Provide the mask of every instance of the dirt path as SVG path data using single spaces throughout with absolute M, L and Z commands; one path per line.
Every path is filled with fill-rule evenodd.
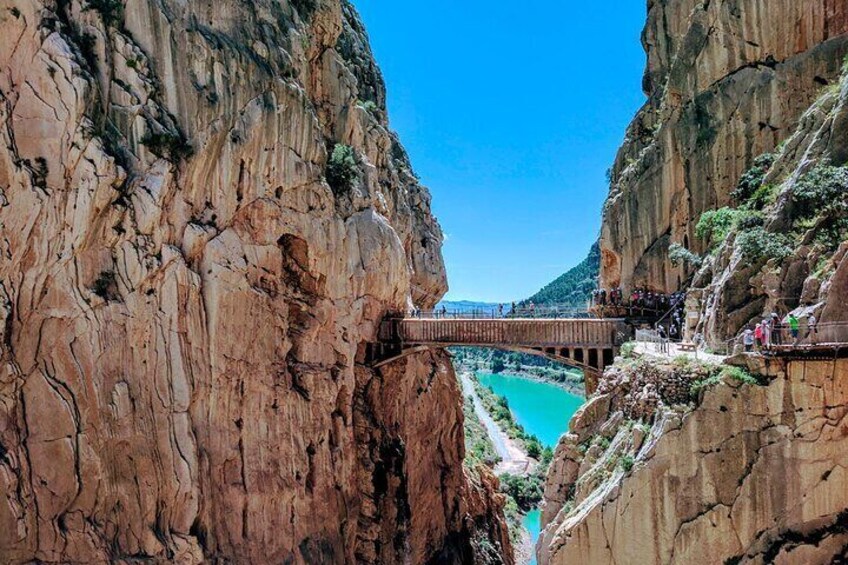
M 463 371 L 460 375 L 464 395 L 472 398 L 475 412 L 485 428 L 501 461 L 494 469 L 496 475 L 507 473 L 515 475 L 526 475 L 531 472 L 535 463 L 523 450 L 516 441 L 508 437 L 500 428 L 486 410 L 476 392 L 470 374 Z

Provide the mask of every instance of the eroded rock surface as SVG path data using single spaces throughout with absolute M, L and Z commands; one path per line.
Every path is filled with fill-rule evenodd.
M 563 436 L 548 476 L 542 535 L 537 549 L 540 563 L 784 563 L 826 564 L 848 553 L 848 423 L 848 383 L 845 379 L 848 361 L 793 361 L 785 368 L 774 363 L 762 368 L 773 380 L 766 386 L 744 384 L 727 379 L 704 390 L 697 409 L 662 407 L 649 419 L 634 422 L 622 421 L 614 402 L 605 415 L 593 410 L 580 416 L 592 420 L 571 426 L 604 428 L 608 423 L 615 423 L 605 438 L 581 446 L 576 436 Z M 621 398 L 632 396 L 632 392 L 617 390 Z M 630 460 L 623 453 L 636 454 Z
M 377 374 L 358 364 L 383 315 L 412 305 L 432 306 L 446 290 L 439 226 L 430 213 L 430 194 L 416 180 L 404 150 L 388 127 L 383 84 L 360 21 L 346 0 L 184 2 L 175 0 L 1 0 L 0 7 L 0 416 L 0 562 L 95 562 L 137 560 L 315 563 L 342 562 L 510 561 L 511 552 L 493 479 L 468 479 L 462 473 L 461 398 L 448 362 L 441 355 L 414 356 Z M 352 147 L 353 165 L 332 169 L 331 155 L 341 146 Z
M 790 136 L 823 87 L 837 81 L 848 46 L 848 9 L 842 0 L 775 0 L 764 3 L 759 0 L 676 0 L 650 2 L 643 40 L 649 58 L 643 85 L 649 99 L 628 129 L 627 138 L 612 170 L 612 187 L 604 213 L 601 241 L 601 286 L 630 288 L 645 286 L 658 290 L 676 291 L 692 272 L 684 265 L 673 266 L 668 260 L 668 248 L 673 242 L 702 254 L 707 245 L 695 237 L 695 227 L 702 213 L 728 204 L 739 177 L 749 169 L 757 156 L 771 150 Z

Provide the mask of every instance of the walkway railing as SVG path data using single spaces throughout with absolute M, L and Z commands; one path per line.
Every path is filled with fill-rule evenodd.
M 484 319 L 460 318 L 455 320 L 448 318 L 412 318 L 387 319 L 380 326 L 380 340 L 384 342 L 396 341 L 410 345 L 425 344 L 482 345 L 522 347 L 561 347 L 612 348 L 621 345 L 628 337 L 626 325 L 620 320 L 574 319 L 558 318 L 532 319 L 524 318 Z
M 791 326 L 787 324 L 777 324 L 772 331 L 769 342 L 763 346 L 765 350 L 782 351 L 837 348 L 848 347 L 848 322 L 821 322 L 811 328 L 806 320 L 799 323 L 797 332 L 793 334 Z M 741 338 L 737 338 L 737 342 L 741 344 Z
M 819 323 L 812 327 L 805 321 L 799 321 L 797 335 L 793 335 L 792 329 L 789 324 L 776 324 L 759 344 L 755 339 L 754 344 L 750 346 L 750 351 L 766 354 L 787 354 L 831 350 L 848 349 L 848 322 L 825 322 Z M 740 334 L 723 342 L 717 347 L 710 348 L 722 354 L 730 355 L 736 352 L 745 351 L 744 336 Z
M 580 319 L 591 318 L 592 314 L 588 310 L 570 307 L 546 306 L 533 308 L 499 309 L 442 310 L 424 311 L 410 311 L 405 314 L 406 319 L 456 319 L 472 320 L 495 319 Z

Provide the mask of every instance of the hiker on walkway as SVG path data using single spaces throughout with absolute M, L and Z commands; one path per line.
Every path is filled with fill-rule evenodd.
M 668 353 L 668 336 L 665 327 L 660 324 L 657 328 L 657 332 L 660 342 L 660 351 L 663 353 Z
M 772 341 L 771 342 L 772 334 L 772 320 L 769 316 L 769 318 L 765 318 L 762 322 L 764 340 L 764 344 L 766 348 L 770 348 Z
M 761 323 L 757 323 L 754 332 L 754 336 L 757 348 L 757 350 L 762 350 L 764 342 L 764 322 L 759 322 Z
M 503 304 L 499 304 L 498 307 L 498 318 L 503 318 L 504 312 L 504 306 Z
M 776 313 L 772 313 L 770 326 L 771 332 L 771 341 L 772 345 L 778 346 L 782 344 L 782 334 L 781 321 Z
M 750 352 L 752 351 L 755 339 L 754 332 L 750 327 L 746 327 L 743 333 L 743 344 L 746 352 Z
M 811 313 L 808 318 L 807 325 L 807 332 L 806 336 L 810 341 L 811 344 L 815 344 L 817 340 L 818 336 L 817 325 L 817 319 L 814 314 Z
M 797 345 L 799 334 L 799 321 L 797 317 L 791 312 L 788 317 L 788 322 L 790 330 L 791 335 L 793 339 L 793 345 Z

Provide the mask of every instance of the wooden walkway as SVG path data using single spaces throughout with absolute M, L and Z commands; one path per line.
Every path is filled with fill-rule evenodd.
M 592 393 L 598 377 L 605 367 L 611 364 L 621 345 L 630 338 L 632 333 L 623 319 L 548 319 L 526 318 L 476 319 L 422 319 L 411 317 L 384 320 L 379 331 L 379 341 L 368 356 L 371 365 L 378 367 L 416 351 L 453 346 L 469 346 L 490 347 L 539 355 L 582 369 L 586 372 L 587 392 Z

